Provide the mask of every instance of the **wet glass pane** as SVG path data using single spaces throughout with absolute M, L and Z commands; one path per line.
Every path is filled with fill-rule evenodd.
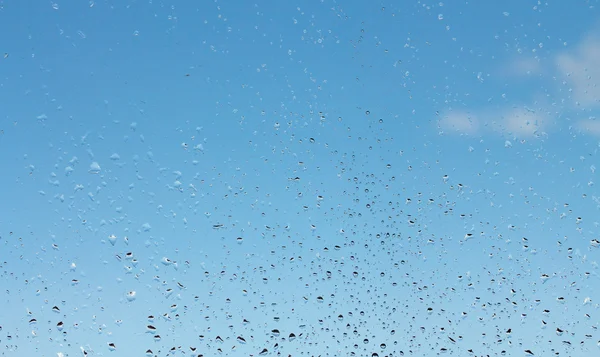
M 440 356 L 600 356 L 600 192 L 597 188 L 600 141 L 600 26 L 597 1 L 406 1 L 274 0 L 0 1 L 0 356 Z

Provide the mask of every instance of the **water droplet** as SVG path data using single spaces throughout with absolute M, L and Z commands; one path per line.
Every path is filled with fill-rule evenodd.
M 88 172 L 92 174 L 99 174 L 101 170 L 101 169 L 100 165 L 96 162 L 92 162 L 90 165 Z

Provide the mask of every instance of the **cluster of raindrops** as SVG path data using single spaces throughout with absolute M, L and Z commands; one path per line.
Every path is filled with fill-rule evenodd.
M 209 75 L 202 81 L 215 91 L 230 90 L 217 104 L 216 120 L 205 115 L 201 126 L 191 119 L 158 122 L 154 128 L 149 119 L 98 125 L 82 136 L 68 135 L 45 152 L 52 164 L 30 163 L 25 169 L 37 189 L 29 196 L 32 206 L 42 206 L 46 215 L 12 231 L 0 231 L 0 281 L 5 309 L 0 315 L 0 341 L 5 355 L 25 350 L 58 357 L 103 355 L 188 356 L 240 355 L 259 356 L 419 356 L 449 354 L 470 356 L 590 356 L 600 353 L 598 286 L 599 225 L 594 213 L 600 205 L 589 176 L 577 176 L 583 161 L 553 177 L 574 188 L 571 193 L 558 190 L 537 177 L 557 169 L 545 159 L 551 151 L 514 138 L 485 141 L 470 138 L 447 145 L 402 132 L 409 126 L 386 108 L 326 105 L 338 93 L 320 71 L 300 70 L 306 90 L 296 91 L 294 78 L 273 65 L 258 64 L 247 77 L 258 83 L 231 90 L 232 80 Z M 317 28 L 317 19 L 298 6 L 292 19 L 303 48 L 327 49 L 345 39 L 353 67 L 367 45 L 374 51 L 387 44 L 362 21 L 344 32 Z M 209 26 L 220 35 L 243 32 L 229 23 L 219 4 Z M 213 62 L 230 60 L 235 48 L 204 41 L 205 55 L 223 56 Z M 394 60 L 393 69 L 419 62 L 417 45 L 409 37 L 404 45 L 409 61 Z M 360 94 L 369 78 L 370 65 L 358 64 L 351 78 Z M 279 42 L 258 25 L 251 30 L 266 32 L 252 38 L 265 47 Z M 252 89 L 245 108 L 232 110 L 237 92 Z M 448 22 L 450 12 L 424 6 L 437 22 Z M 415 85 L 411 71 L 405 68 L 399 76 L 403 89 Z M 283 54 L 294 59 L 286 70 L 296 69 L 302 54 L 288 49 Z M 133 106 L 142 118 L 154 109 L 141 100 Z M 351 21 L 345 10 L 336 4 L 332 11 L 336 19 Z M 283 88 L 285 100 L 270 99 L 269 87 Z M 457 144 L 465 147 L 458 161 L 452 148 Z M 513 169 L 514 162 L 524 162 L 528 170 Z M 261 18 L 263 9 L 255 4 L 251 11 Z M 177 24 L 174 5 L 167 20 Z M 382 22 L 393 10 L 381 8 Z M 408 89 L 407 101 L 416 93 Z

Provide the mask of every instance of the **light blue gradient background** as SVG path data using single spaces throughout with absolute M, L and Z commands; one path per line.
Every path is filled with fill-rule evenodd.
M 523 355 L 528 348 L 538 356 L 598 356 L 600 291 L 597 262 L 600 252 L 589 241 L 600 238 L 597 175 L 600 130 L 594 118 L 600 106 L 599 70 L 586 64 L 600 63 L 597 1 L 561 1 L 546 6 L 526 1 L 440 3 L 341 1 L 59 1 L 0 1 L 0 53 L 0 159 L 0 355 L 5 356 L 81 356 L 81 346 L 91 355 L 142 356 L 150 348 L 156 356 L 191 355 L 190 346 L 197 347 L 196 355 L 256 355 L 265 347 L 269 354 L 339 356 L 355 355 L 434 356 L 446 347 L 451 355 Z M 145 330 L 150 313 L 162 339 L 157 343 Z M 478 124 L 462 126 L 451 118 L 472 115 Z M 510 123 L 512 110 L 521 113 L 516 127 Z M 88 172 L 93 161 L 101 166 L 99 175 Z M 177 262 L 177 268 L 160 263 L 163 256 Z M 66 336 L 55 329 L 58 321 L 64 321 Z M 126 292 L 136 290 L 137 300 L 128 302 Z M 530 114 L 544 122 L 525 124 Z M 111 233 L 119 238 L 113 247 L 107 240 Z M 138 264 L 124 258 L 131 251 Z M 541 273 L 554 277 L 542 284 Z M 290 332 L 302 337 L 287 342 Z

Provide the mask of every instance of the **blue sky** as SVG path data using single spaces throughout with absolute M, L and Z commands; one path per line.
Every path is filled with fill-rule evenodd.
M 600 194 L 596 188 L 600 126 L 595 116 L 600 106 L 600 34 L 596 1 L 541 3 L 530 1 L 424 3 L 420 2 L 259 1 L 27 2 L 0 1 L 0 29 L 5 35 L 0 44 L 0 188 L 0 355 L 9 356 L 137 356 L 216 355 L 301 355 L 312 356 L 393 355 L 522 356 L 533 355 L 595 356 L 600 352 L 598 256 Z

